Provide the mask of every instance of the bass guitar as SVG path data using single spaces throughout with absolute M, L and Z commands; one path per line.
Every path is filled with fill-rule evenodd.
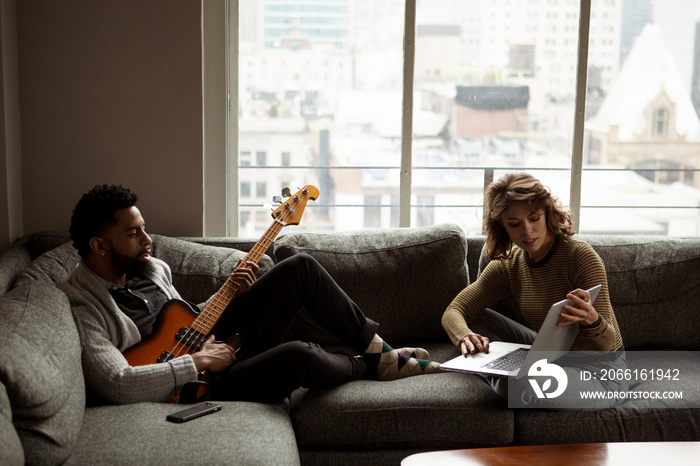
M 203 310 L 198 312 L 187 302 L 176 299 L 166 302 L 159 314 L 154 333 L 146 339 L 129 348 L 123 353 L 130 366 L 138 366 L 165 362 L 178 357 L 196 352 L 206 340 L 223 313 L 240 288 L 239 284 L 230 275 L 223 285 L 209 301 Z M 244 266 L 245 262 L 258 263 L 283 228 L 288 225 L 298 225 L 308 200 L 316 200 L 320 191 L 312 185 L 306 185 L 272 212 L 273 221 L 271 225 L 239 264 L 238 267 Z M 240 338 L 236 336 L 226 342 L 237 349 L 241 343 Z

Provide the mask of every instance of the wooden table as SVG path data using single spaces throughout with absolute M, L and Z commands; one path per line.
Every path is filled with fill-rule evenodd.
M 631 465 L 637 466 L 649 464 L 658 465 L 671 465 L 675 466 L 700 464 L 700 442 L 624 442 L 622 443 L 605 443 L 517 446 L 441 451 L 420 453 L 409 456 L 402 461 L 401 466 L 502 466 L 535 465 L 539 466 L 556 465 L 606 466 Z

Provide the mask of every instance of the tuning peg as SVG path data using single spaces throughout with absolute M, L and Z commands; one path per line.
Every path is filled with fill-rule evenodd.
M 272 201 L 274 203 L 278 204 L 282 204 L 283 201 L 281 196 L 273 196 Z
M 282 191 L 282 196 L 286 198 L 290 197 L 291 196 L 291 192 L 289 187 L 284 187 Z

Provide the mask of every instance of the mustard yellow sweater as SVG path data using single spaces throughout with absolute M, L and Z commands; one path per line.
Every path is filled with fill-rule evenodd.
M 567 240 L 558 240 L 546 258 L 539 262 L 532 262 L 526 252 L 516 246 L 508 259 L 490 261 L 477 280 L 459 293 L 447 308 L 442 318 L 442 325 L 455 345 L 459 345 L 462 340 L 470 331 L 468 324 L 477 318 L 482 310 L 491 306 L 501 299 L 511 295 L 518 301 L 521 312 L 533 330 L 539 330 L 551 305 L 565 298 L 568 293 L 576 288 L 587 289 L 599 284 L 603 286 L 593 306 L 601 318 L 598 325 L 590 327 L 581 327 L 578 335 L 572 346 L 572 351 L 613 351 L 622 347 L 622 337 L 609 298 L 606 271 L 602 260 L 588 243 L 572 238 Z

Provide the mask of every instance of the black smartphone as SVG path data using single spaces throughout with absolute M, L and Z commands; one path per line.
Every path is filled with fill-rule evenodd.
M 221 404 L 207 402 L 169 415 L 165 418 L 171 422 L 181 423 L 189 421 L 221 410 Z

